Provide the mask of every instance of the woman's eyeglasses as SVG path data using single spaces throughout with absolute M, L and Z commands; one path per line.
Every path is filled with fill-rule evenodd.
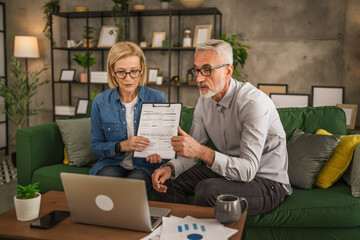
M 114 70 L 114 72 L 116 77 L 120 79 L 125 79 L 128 74 L 129 74 L 130 77 L 134 79 L 135 78 L 139 77 L 142 70 L 131 70 L 130 72 L 120 71 L 115 72 Z

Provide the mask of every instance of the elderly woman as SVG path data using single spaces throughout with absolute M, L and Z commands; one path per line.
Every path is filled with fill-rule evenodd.
M 151 176 L 155 169 L 164 163 L 155 155 L 151 155 L 146 158 L 133 158 L 133 151 L 141 151 L 149 145 L 149 139 L 140 136 L 136 136 L 141 111 L 142 103 L 147 102 L 166 102 L 164 93 L 160 91 L 155 90 L 142 86 L 146 78 L 146 62 L 144 54 L 140 48 L 135 44 L 130 42 L 119 42 L 111 48 L 108 55 L 107 64 L 108 81 L 110 88 L 95 97 L 92 104 L 91 121 L 91 141 L 93 153 L 101 158 L 97 162 L 90 170 L 89 174 L 96 175 L 142 179 L 146 184 L 147 191 L 151 190 L 152 185 Z

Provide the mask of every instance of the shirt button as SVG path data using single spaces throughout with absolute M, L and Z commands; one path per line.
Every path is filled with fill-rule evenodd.
M 134 121 L 135 123 L 137 122 L 135 121 Z
M 122 123 L 125 124 L 125 122 Z
M 109 131 L 112 129 L 108 128 Z
M 122 110 L 124 111 L 126 109 L 123 108 Z
M 136 109 L 136 108 L 137 107 L 133 108 Z

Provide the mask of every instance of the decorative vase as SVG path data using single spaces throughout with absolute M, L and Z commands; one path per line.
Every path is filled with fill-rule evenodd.
M 37 197 L 28 199 L 20 199 L 15 196 L 14 197 L 14 202 L 17 220 L 20 221 L 29 221 L 38 218 L 40 209 L 41 198 L 41 194 L 37 192 Z
M 86 40 L 88 39 L 83 39 L 83 47 L 85 48 L 88 46 L 86 45 L 90 45 L 87 47 L 92 48 L 93 46 L 93 39 L 90 39 Z
M 156 83 L 158 85 L 162 85 L 163 79 L 163 77 L 161 76 L 157 76 Z
M 188 8 L 199 8 L 204 4 L 205 0 L 180 0 L 180 3 L 183 7 Z
M 142 5 L 138 4 L 133 6 L 133 10 L 146 10 L 147 8 L 147 6 L 146 5 Z
M 83 83 L 87 83 L 88 81 L 88 74 L 86 73 L 81 73 L 80 76 L 80 82 Z
M 161 9 L 168 9 L 169 7 L 169 2 L 161 2 Z

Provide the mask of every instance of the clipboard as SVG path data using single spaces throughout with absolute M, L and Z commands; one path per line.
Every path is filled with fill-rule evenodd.
M 177 127 L 179 126 L 181 117 L 182 107 L 182 103 L 143 103 L 142 106 L 138 129 L 137 136 L 142 136 L 147 138 L 151 141 L 148 147 L 143 149 L 141 152 L 134 151 L 134 157 L 139 158 L 146 158 L 148 155 L 156 153 L 159 154 L 162 159 L 171 159 L 175 158 L 176 154 L 172 147 L 171 142 L 171 138 L 178 135 Z

